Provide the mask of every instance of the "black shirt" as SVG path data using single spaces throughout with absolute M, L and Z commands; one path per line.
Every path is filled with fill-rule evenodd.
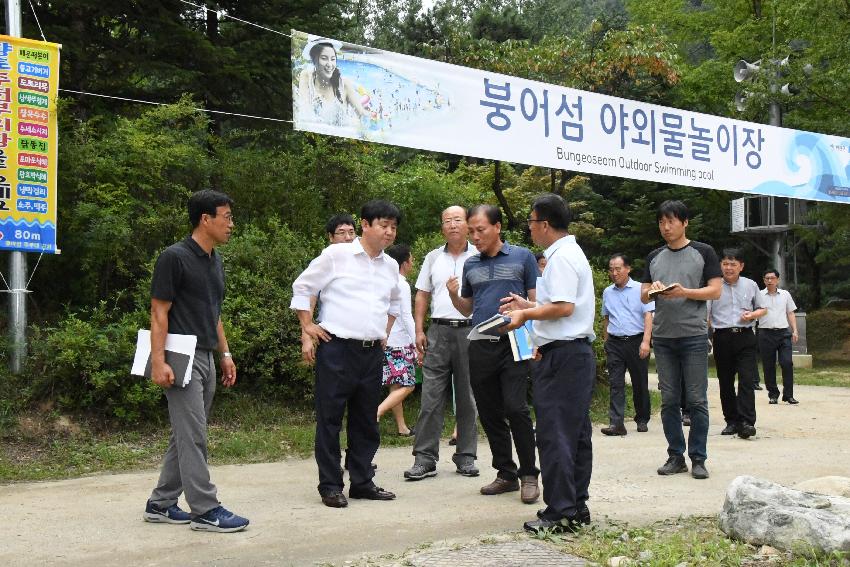
M 153 273 L 151 294 L 154 299 L 171 302 L 171 306 L 168 317 L 169 333 L 197 335 L 197 348 L 213 350 L 218 346 L 217 326 L 219 321 L 224 293 L 225 276 L 220 256 L 214 249 L 209 256 L 190 236 L 166 249 L 157 260 Z

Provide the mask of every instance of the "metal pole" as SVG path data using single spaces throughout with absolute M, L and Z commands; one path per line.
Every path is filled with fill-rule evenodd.
M 786 236 L 786 229 L 774 235 L 772 244 L 773 260 L 773 267 L 776 268 L 787 283 L 791 281 L 786 271 L 786 267 L 784 251 L 784 243 Z M 775 99 L 770 103 L 769 112 L 769 121 L 770 125 L 780 127 L 782 126 L 782 109 L 780 104 Z M 776 222 L 776 198 L 771 196 L 772 222 Z M 778 90 L 777 83 L 778 77 L 774 77 L 771 84 L 770 89 L 775 98 Z M 789 207 L 793 207 L 792 201 L 789 198 Z
M 26 310 L 26 294 L 24 290 L 26 283 L 27 262 L 25 252 L 12 251 L 9 260 L 10 286 L 12 291 L 9 295 L 10 344 L 11 342 L 10 371 L 14 374 L 18 374 L 22 371 L 26 358 L 27 351 L 26 338 L 27 315 Z M 6 32 L 9 37 L 21 37 L 22 33 L 21 24 L 21 11 L 20 0 L 6 0 Z

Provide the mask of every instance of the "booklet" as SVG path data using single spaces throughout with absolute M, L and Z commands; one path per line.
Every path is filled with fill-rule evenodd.
M 499 332 L 500 328 L 508 324 L 511 320 L 509 316 L 503 315 L 498 313 L 475 326 L 474 330 L 481 334 L 499 337 L 502 333 Z
M 194 357 L 197 341 L 197 337 L 193 335 L 182 335 L 169 333 L 166 338 L 165 349 L 165 360 L 171 367 L 174 373 L 176 386 L 185 387 L 191 380 Z M 150 330 L 140 329 L 137 336 L 137 344 L 131 374 L 150 378 L 152 368 Z
M 671 284 L 660 290 L 650 290 L 648 293 L 648 297 L 653 300 L 657 295 L 662 294 L 675 288 L 678 284 Z
M 532 322 L 528 321 L 522 326 L 509 332 L 508 334 L 514 360 L 517 362 L 534 358 L 534 345 L 531 338 L 532 330 Z

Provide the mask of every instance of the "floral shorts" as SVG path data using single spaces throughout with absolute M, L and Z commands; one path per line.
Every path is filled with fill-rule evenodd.
M 395 384 L 405 387 L 411 387 L 415 386 L 416 380 L 415 368 L 414 363 L 416 359 L 415 345 L 411 344 L 403 347 L 385 347 L 385 357 L 383 365 L 383 378 L 382 382 L 384 386 Z

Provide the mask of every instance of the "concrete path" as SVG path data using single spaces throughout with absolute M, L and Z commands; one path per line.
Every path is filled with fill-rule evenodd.
M 522 522 L 532 518 L 539 505 L 522 505 L 517 493 L 491 497 L 480 496 L 477 489 L 494 478 L 485 441 L 480 448 L 480 478 L 466 478 L 455 474 L 445 442 L 438 477 L 416 482 L 402 481 L 402 471 L 413 463 L 409 447 L 379 450 L 376 483 L 398 494 L 396 502 L 352 501 L 347 509 L 332 509 L 322 506 L 315 489 L 317 474 L 313 459 L 254 465 L 214 467 L 212 474 L 224 506 L 252 519 L 248 530 L 235 534 L 194 533 L 186 527 L 143 523 L 140 516 L 158 472 L 97 476 L 64 481 L 0 486 L 0 565 L 165 565 L 295 565 L 342 564 L 347 560 L 403 551 L 428 541 L 465 540 L 475 536 L 521 530 Z M 666 460 L 666 445 L 657 415 L 651 420 L 649 433 L 637 434 L 632 423 L 625 438 L 608 438 L 594 431 L 594 471 L 589 504 L 596 522 L 605 518 L 639 524 L 682 515 L 713 515 L 720 511 L 728 482 L 743 473 L 790 485 L 811 478 L 829 475 L 850 476 L 850 437 L 847 425 L 850 389 L 799 386 L 794 389 L 800 405 L 768 405 L 766 392 L 757 392 L 758 435 L 748 441 L 719 435 L 723 425 L 715 381 L 709 381 L 712 425 L 708 444 L 710 480 L 696 481 L 686 474 L 660 478 L 654 470 Z

